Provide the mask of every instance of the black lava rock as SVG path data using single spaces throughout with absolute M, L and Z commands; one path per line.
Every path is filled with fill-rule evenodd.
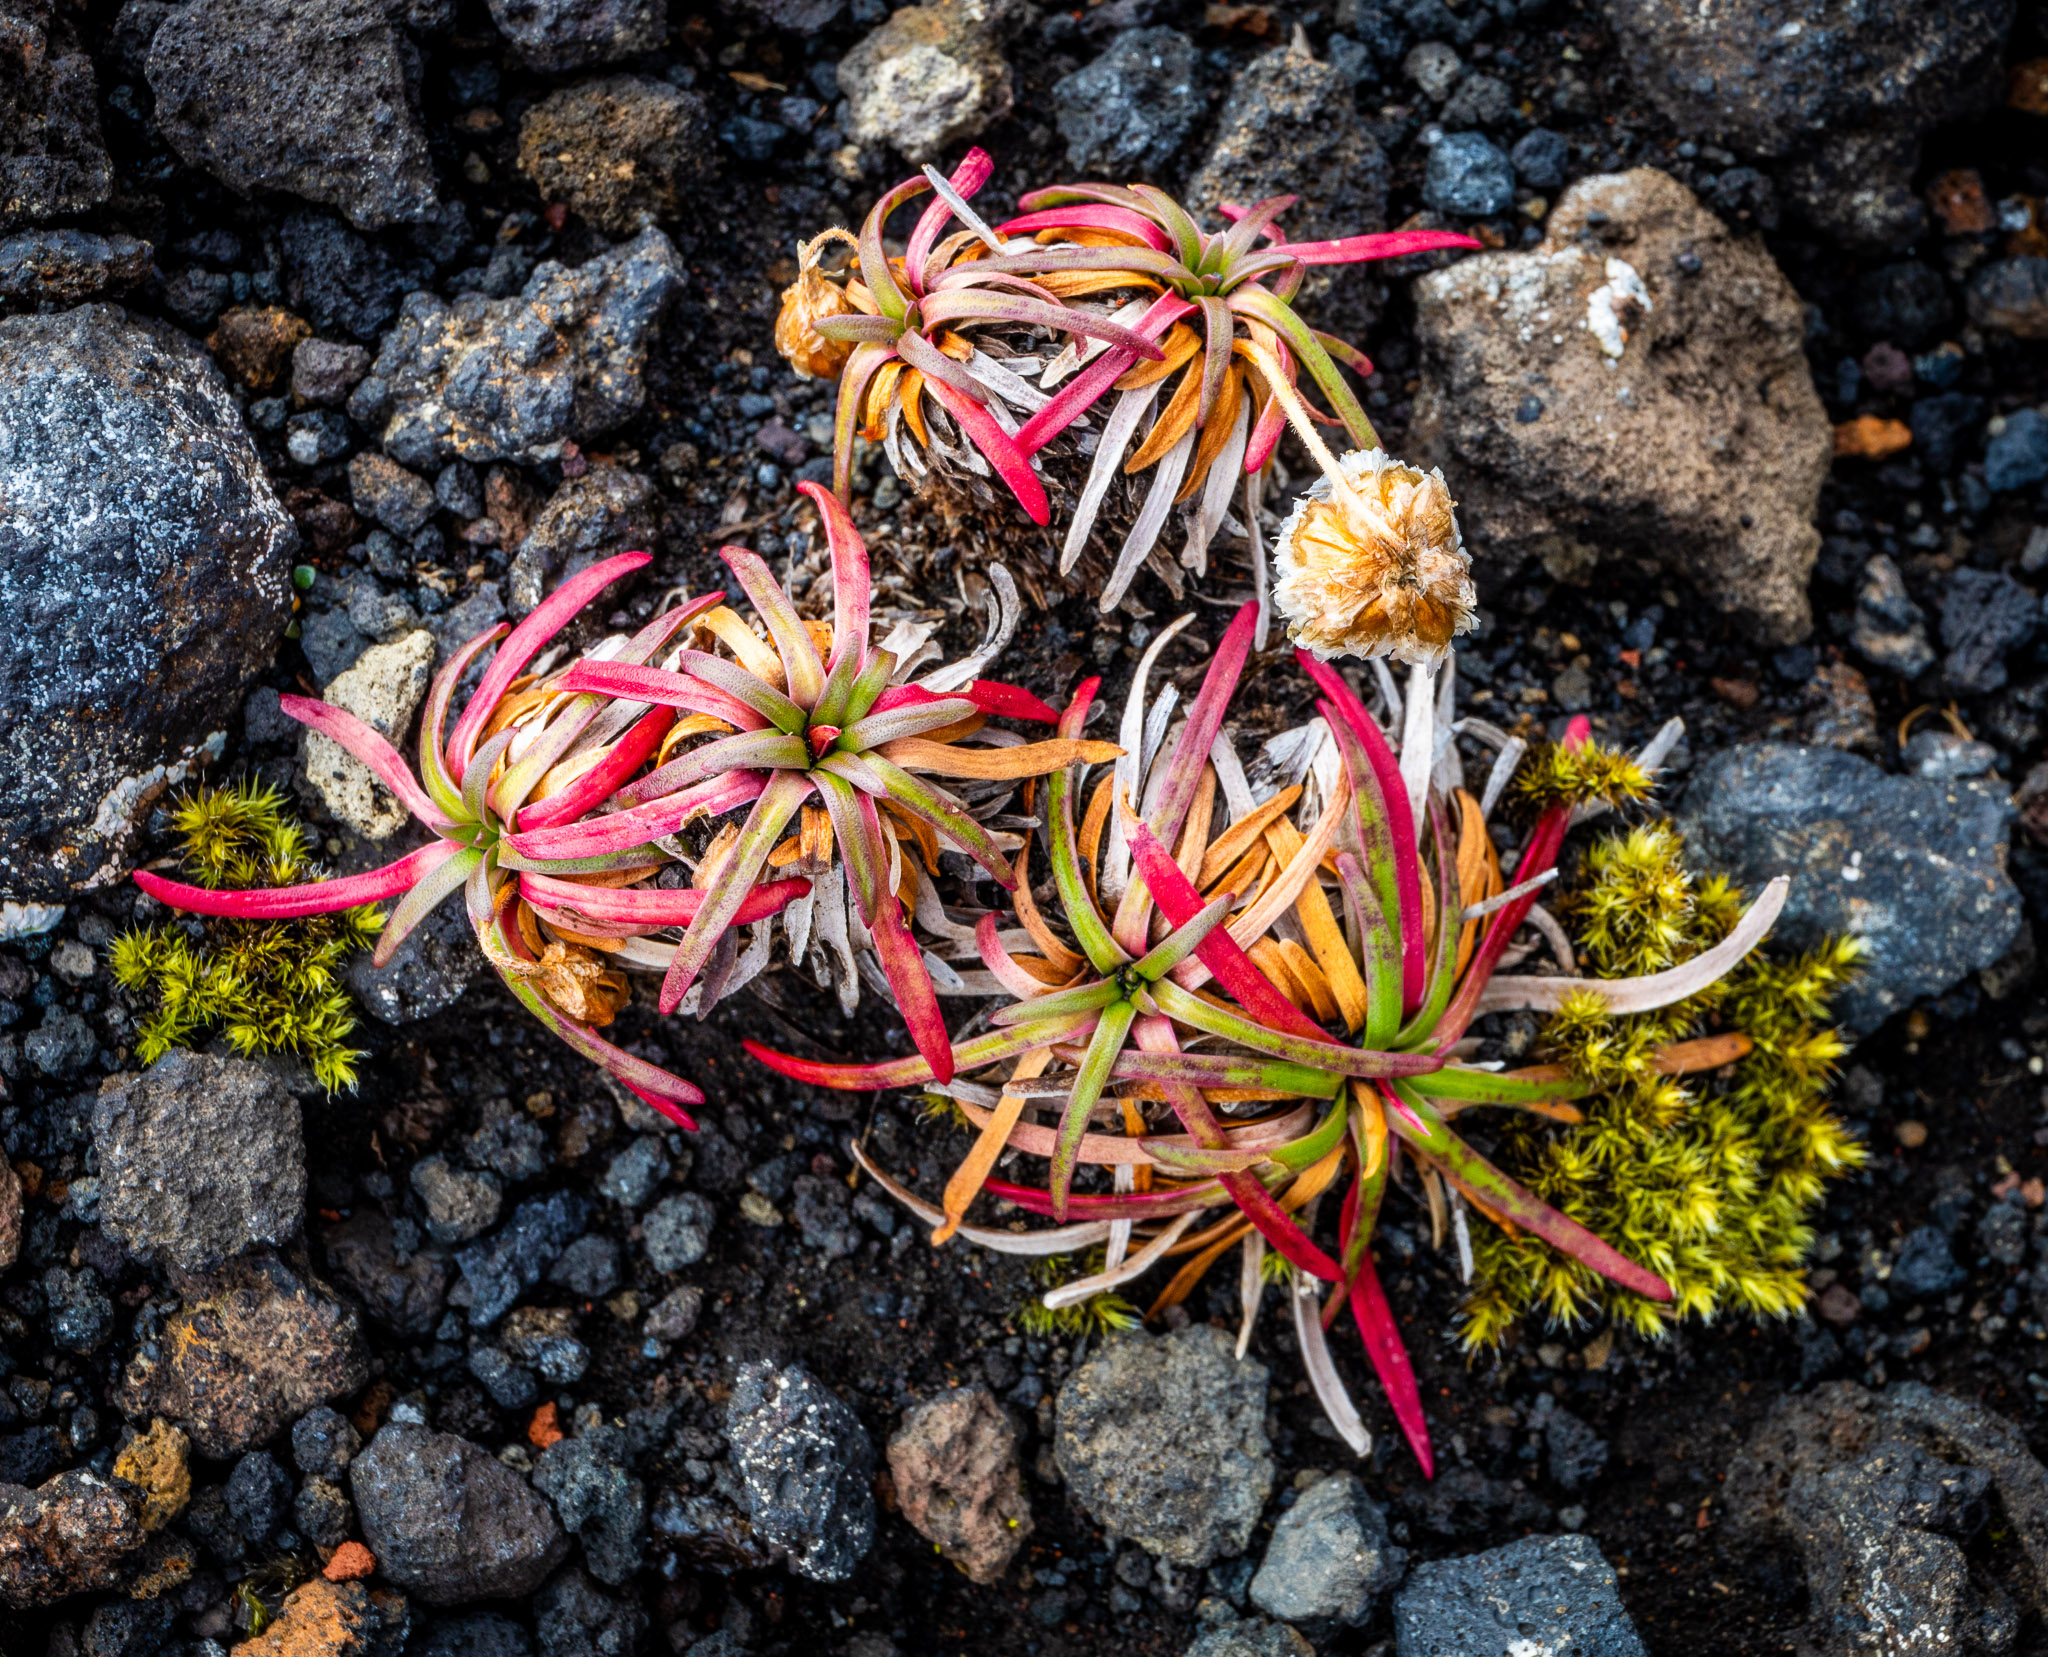
M 1144 177 L 1157 175 L 1170 164 L 1204 110 L 1195 49 L 1186 36 L 1165 26 L 1124 32 L 1100 57 L 1054 84 L 1053 103 L 1058 129 L 1067 146 L 1069 165 L 1082 177 Z
M 791 1570 L 814 1581 L 840 1581 L 850 1576 L 873 1542 L 876 1509 L 871 1485 L 875 1461 L 872 1443 L 850 1408 L 799 1364 L 782 1367 L 760 1360 L 740 1366 L 727 1407 L 725 1430 L 743 1485 L 747 1512 L 756 1536 L 787 1553 Z
M 1545 1444 L 1550 1478 L 1567 1493 L 1577 1493 L 1596 1481 L 1604 1470 L 1609 1458 L 1609 1444 L 1588 1424 L 1565 1409 L 1552 1410 L 1545 1427 Z
M 1574 1657 L 1644 1657 L 1645 1648 L 1620 1599 L 1615 1574 L 1592 1539 L 1577 1534 L 1533 1537 L 1479 1554 L 1418 1564 L 1394 1600 L 1398 1657 L 1471 1657 L 1516 1649 L 1570 1651 Z
M 1942 1294 L 1964 1281 L 1967 1276 L 1954 1259 L 1947 1235 L 1938 1226 L 1923 1226 L 1905 1236 L 1886 1286 L 1893 1292 L 1915 1300 Z
M 587 1224 L 588 1201 L 578 1192 L 563 1192 L 521 1203 L 508 1222 L 493 1235 L 461 1250 L 454 1258 L 474 1296 L 467 1315 L 472 1327 L 485 1328 L 503 1316 L 521 1295 L 539 1283 L 545 1271 Z
M 7 516 L 0 533 L 0 745 L 0 894 L 55 898 L 121 859 L 134 820 L 157 790 L 188 775 L 188 749 L 225 725 L 248 675 L 268 664 L 289 616 L 289 569 L 298 534 L 269 485 L 226 383 L 207 358 L 167 326 L 135 320 L 103 304 L 0 321 L 0 425 L 9 435 Z

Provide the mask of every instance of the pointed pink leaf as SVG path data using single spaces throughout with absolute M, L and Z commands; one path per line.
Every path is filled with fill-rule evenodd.
M 766 716 L 740 700 L 694 676 L 665 669 L 582 660 L 565 671 L 556 684 L 565 691 L 586 692 L 677 708 L 725 720 L 743 731 L 764 729 L 770 723 Z
M 952 215 L 952 206 L 939 195 L 922 212 L 906 247 L 905 271 L 915 293 L 923 294 L 925 268 L 932 250 Z M 993 171 L 993 160 L 980 147 L 972 147 L 947 181 L 961 197 L 970 198 L 987 182 Z
M 834 583 L 834 639 L 829 671 L 851 652 L 857 667 L 867 648 L 872 584 L 866 546 L 847 510 L 831 492 L 815 482 L 802 481 L 797 488 L 815 504 L 826 533 Z
M 610 798 L 655 753 L 676 720 L 673 708 L 656 706 L 613 744 L 606 757 L 559 792 L 520 809 L 517 820 L 520 829 L 527 832 L 575 820 Z
M 311 698 L 287 694 L 279 700 L 282 713 L 330 739 L 363 764 L 403 803 L 409 812 L 428 827 L 438 829 L 451 826 L 451 820 L 417 782 L 401 756 L 386 738 L 348 711 Z
M 398 901 L 379 936 L 371 957 L 372 967 L 380 969 L 387 965 L 408 936 L 444 899 L 460 889 L 472 871 L 484 861 L 484 852 L 466 848 L 428 872 Z
M 1368 1251 L 1362 1255 L 1347 1297 L 1366 1352 L 1396 1418 L 1427 1479 L 1433 1477 L 1433 1452 L 1419 1392 L 1408 1353 Z
M 419 775 L 430 795 L 448 814 L 462 811 L 461 792 L 445 756 L 444 737 L 447 710 L 454 692 L 469 666 L 481 652 L 510 632 L 509 626 L 501 622 L 463 644 L 433 678 L 422 712 L 417 748 L 420 764 Z
M 689 925 L 708 895 L 700 889 L 604 888 L 554 878 L 539 872 L 522 872 L 518 888 L 529 903 L 545 906 L 607 924 L 653 928 Z M 763 883 L 749 890 L 735 914 L 733 924 L 748 924 L 772 915 L 813 888 L 809 879 L 796 878 Z
M 749 770 L 732 770 L 627 809 L 586 820 L 504 835 L 502 845 L 520 858 L 536 862 L 586 858 L 634 849 L 663 835 L 672 834 L 698 816 L 717 816 L 757 797 L 765 787 L 768 773 Z
M 935 990 L 919 949 L 903 923 L 899 899 L 892 893 L 884 893 L 869 928 L 885 975 L 896 995 L 896 1005 L 922 1058 L 930 1065 L 935 1081 L 942 1083 L 953 1080 L 954 1063 L 950 1040 Z
M 135 870 L 132 877 L 144 891 L 167 905 L 186 912 L 242 919 L 288 919 L 333 912 L 359 905 L 384 901 L 403 893 L 463 848 L 458 842 L 437 840 L 381 868 L 356 875 L 284 888 L 217 890 L 168 880 L 148 870 Z
M 1460 233 L 1430 230 L 1417 230 L 1357 236 L 1332 240 L 1285 243 L 1286 252 L 1308 265 L 1330 265 L 1400 257 L 1412 254 L 1453 249 L 1481 249 L 1485 244 Z
M 1132 209 L 1110 205 L 1078 204 L 1025 213 L 994 228 L 1004 238 L 1050 229 L 1089 228 L 1119 231 L 1137 236 L 1149 246 L 1161 252 L 1172 252 L 1173 243 L 1161 227 Z
M 747 548 L 729 545 L 718 548 L 719 554 L 731 568 L 753 606 L 762 617 L 785 670 L 789 698 L 805 710 L 815 706 L 825 681 L 825 668 L 787 592 L 774 577 L 765 560 Z
M 603 589 L 651 562 L 650 554 L 638 551 L 621 553 L 567 579 L 505 638 L 458 722 L 450 740 L 448 758 L 451 770 L 459 772 L 469 764 L 477 739 L 506 690 L 539 650 Z

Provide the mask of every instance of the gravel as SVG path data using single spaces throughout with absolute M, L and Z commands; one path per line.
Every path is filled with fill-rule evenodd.
M 1407 1554 L 1390 1541 L 1385 1513 L 1353 1474 L 1336 1472 L 1315 1482 L 1277 1520 L 1263 1560 L 1248 1589 L 1252 1602 L 1272 1617 L 1299 1622 L 1329 1622 L 1353 1627 L 1366 1619 L 1379 1596 L 1397 1586 L 1405 1575 Z
M 742 1481 L 744 1506 L 756 1537 L 786 1554 L 790 1570 L 813 1581 L 834 1582 L 850 1577 L 874 1541 L 876 1517 L 871 1483 L 875 1460 L 873 1445 L 852 1410 L 802 1366 L 757 1361 L 740 1365 L 726 1409 L 725 1434 Z
M 1486 1552 L 1416 1565 L 1394 1602 L 1397 1657 L 1523 1657 L 1534 1651 L 1572 1652 L 1573 1657 L 1644 1657 L 1645 1648 L 1621 1602 L 1614 1572 L 1591 1539 L 1580 1535 L 1535 1536 Z

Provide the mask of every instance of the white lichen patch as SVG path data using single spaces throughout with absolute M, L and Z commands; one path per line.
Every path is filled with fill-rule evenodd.
M 1606 358 L 1620 359 L 1630 335 L 1630 325 L 1637 317 L 1653 310 L 1654 305 L 1637 271 L 1623 259 L 1609 257 L 1605 263 L 1606 281 L 1588 296 L 1586 324 Z

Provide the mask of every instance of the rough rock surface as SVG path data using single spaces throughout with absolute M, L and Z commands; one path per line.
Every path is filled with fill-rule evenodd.
M 620 551 L 651 549 L 659 536 L 659 499 L 650 479 L 620 467 L 595 466 L 581 476 L 564 482 L 542 507 L 515 554 L 508 575 L 508 607 L 513 614 L 523 614 L 534 608 L 557 581 Z
M 1305 1637 L 1287 1624 L 1268 1623 L 1256 1618 L 1244 1619 L 1225 1617 L 1198 1637 L 1186 1650 L 1182 1657 L 1315 1657 L 1315 1649 Z
M 417 1338 L 430 1332 L 439 1320 L 451 1273 L 447 1263 L 432 1253 L 409 1252 L 401 1259 L 396 1249 L 391 1220 L 378 1208 L 365 1204 L 341 1222 L 328 1226 L 323 1235 L 328 1266 L 342 1286 L 360 1301 L 368 1315 L 403 1337 Z
M 1972 276 L 1967 297 L 1969 315 L 1980 327 L 2003 330 L 2025 339 L 2048 338 L 2048 258 L 2033 256 L 1991 261 Z
M 668 300 L 680 289 L 684 268 L 662 232 L 652 229 L 572 270 L 552 261 L 538 266 L 518 297 L 494 301 L 469 293 L 451 303 L 428 291 L 408 294 L 368 376 L 349 398 L 350 413 L 380 432 L 386 452 L 406 466 L 432 468 L 447 459 L 540 461 L 559 457 L 565 440 L 585 441 L 610 429 L 642 407 L 647 342 Z
M 375 967 L 366 951 L 349 965 L 349 988 L 366 1010 L 386 1024 L 403 1024 L 427 1018 L 455 1004 L 484 965 L 464 909 L 453 899 L 433 911 L 404 941 L 383 968 Z
M 849 104 L 848 135 L 857 144 L 892 144 L 913 162 L 937 161 L 947 151 L 1009 115 L 1015 97 L 1011 72 L 1001 49 L 1021 18 L 1015 0 L 936 0 L 898 10 L 840 60 L 837 81 Z
M 1237 1360 L 1230 1337 L 1201 1323 L 1158 1338 L 1136 1332 L 1109 1341 L 1075 1369 L 1058 1394 L 1054 1455 L 1071 1494 L 1105 1529 L 1178 1566 L 1202 1566 L 1245 1551 L 1272 1486 L 1274 1468 L 1265 1428 L 1267 1370 L 1257 1359 Z
M 122 1073 L 103 1083 L 92 1109 L 92 1132 L 98 1158 L 101 1224 L 141 1260 L 156 1258 L 188 1271 L 214 1266 L 253 1244 L 285 1242 L 297 1233 L 303 1216 L 306 1175 L 300 1108 L 270 1066 L 179 1049 L 142 1073 Z
M 0 321 L 0 464 L 8 481 L 0 519 L 0 896 L 50 897 L 126 875 L 122 853 L 133 824 L 192 768 L 191 748 L 223 725 L 246 676 L 269 663 L 289 615 L 289 568 L 298 533 L 271 488 L 224 380 L 205 356 L 173 330 L 100 304 Z
M 433 168 L 408 81 L 417 74 L 412 48 L 390 6 L 378 0 L 191 0 L 170 13 L 152 40 L 146 74 L 156 98 L 156 122 L 179 156 L 247 196 L 276 190 L 335 206 L 364 229 L 425 217 L 436 205 Z
M 1942 779 L 1888 775 L 1866 760 L 1835 750 L 1764 742 L 1719 753 L 1698 769 L 1677 818 L 1694 856 L 1753 893 L 1778 872 L 1794 876 L 1789 902 L 1773 933 L 1781 945 L 1809 948 L 1829 933 L 1859 936 L 1867 946 L 1862 975 L 1838 1000 L 1835 1014 L 1847 1030 L 1864 1035 L 1919 996 L 1936 994 L 2004 955 L 2022 924 L 2021 900 L 2005 871 L 2006 835 L 2012 812 L 2005 785 L 1993 779 Z
M 385 1622 L 365 1585 L 359 1582 L 333 1583 L 317 1577 L 287 1594 L 275 1620 L 257 1637 L 237 1648 L 249 1657 L 369 1657 L 382 1643 Z
M 12 63 L 0 78 L 0 228 L 84 212 L 106 201 L 112 192 L 112 172 L 99 121 L 93 66 L 73 34 L 70 8 L 56 9 L 38 0 L 9 0 L 0 7 L 0 34 Z
M 117 1394 L 121 1410 L 133 1420 L 162 1415 L 185 1431 L 200 1454 L 220 1460 L 267 1440 L 306 1409 L 358 1390 L 368 1378 L 369 1358 L 355 1313 L 315 1280 L 299 1278 L 275 1258 L 252 1257 L 209 1277 L 186 1282 L 183 1308 L 166 1321 L 161 1337 L 145 1342 L 126 1368 Z
M 431 1605 L 448 1605 L 530 1594 L 566 1555 L 569 1543 L 552 1509 L 518 1474 L 467 1439 L 414 1426 L 389 1425 L 350 1463 L 349 1478 L 365 1538 L 384 1577 Z
M 1876 1395 L 1849 1381 L 1780 1401 L 1728 1472 L 1727 1511 L 1738 1535 L 1759 1548 L 1795 1545 L 1803 1558 L 1811 1613 L 1810 1649 L 1835 1657 L 1876 1650 L 1907 1652 L 2005 1648 L 2009 1642 L 1982 1638 L 1995 1628 L 2016 1624 L 2015 1603 L 2039 1605 L 2048 1590 L 2048 1477 L 2018 1429 L 1988 1410 L 1910 1382 Z M 2019 1546 L 1977 1553 L 1977 1565 L 1964 1551 L 1988 1524 Z
M 625 1584 L 642 1562 L 641 1532 L 646 1513 L 645 1487 L 627 1471 L 630 1457 L 623 1430 L 600 1424 L 558 1441 L 543 1453 L 533 1473 L 533 1486 L 552 1502 L 564 1529 L 580 1538 L 588 1568 L 596 1579 L 614 1587 Z
M 1591 1538 L 1569 1534 L 1532 1537 L 1478 1554 L 1417 1564 L 1394 1601 L 1397 1657 L 1515 1657 L 1538 1652 L 1572 1653 L 1572 1657 L 1645 1657 L 1645 1648 L 1620 1599 L 1615 1574 Z
M 561 201 L 609 235 L 627 237 L 651 220 L 680 214 L 687 189 L 707 177 L 714 157 L 705 101 L 700 94 L 645 77 L 621 75 L 562 88 L 534 106 L 521 120 L 518 165 L 549 201 Z
M 1805 582 L 1820 545 L 1811 521 L 1832 454 L 1830 429 L 1803 355 L 1804 308 L 1759 241 L 1735 235 L 1678 183 L 1652 168 L 1582 179 L 1559 201 L 1535 250 L 1472 256 L 1415 284 L 1423 383 L 1413 425 L 1417 447 L 1457 479 L 1466 532 L 1496 551 L 1533 546 L 1552 564 L 1593 552 L 1648 556 L 1694 583 L 1702 597 L 1771 642 L 1791 642 L 1811 627 Z
M 99 236 L 69 228 L 22 232 L 0 241 L 0 304 L 69 306 L 123 291 L 144 280 L 152 266 L 152 245 L 128 235 Z
M 1352 1626 L 1366 1619 L 1377 1597 L 1400 1583 L 1406 1567 L 1406 1552 L 1389 1541 L 1385 1513 L 1352 1473 L 1337 1473 L 1315 1483 L 1277 1521 L 1263 1561 L 1248 1590 L 1253 1603 L 1271 1616 L 1301 1622 L 1326 1620 Z
M 616 1599 L 596 1587 L 584 1571 L 571 1566 L 555 1574 L 533 1599 L 534 1620 L 543 1657 L 606 1657 L 647 1651 L 643 1639 L 648 1621 L 646 1613 L 631 1600 Z M 689 1650 L 693 1654 L 702 1646 L 701 1642 Z
M 409 727 L 431 681 L 436 651 L 432 634 L 422 629 L 365 650 L 354 664 L 323 687 L 322 700 L 355 715 L 403 751 Z M 309 729 L 302 739 L 302 772 L 334 817 L 374 842 L 386 839 L 411 820 L 408 810 L 368 769 L 331 739 Z
M 56 1601 L 69 1595 L 115 1586 L 125 1557 L 144 1543 L 139 1494 L 121 1482 L 105 1480 L 86 1468 L 62 1472 L 35 1489 L 0 1483 L 0 1602 L 18 1609 Z
M 2014 0 L 1955 0 L 1932 8 L 1909 0 L 1763 0 L 1735 7 L 1677 7 L 1662 0 L 1606 0 L 1635 84 L 1681 131 L 1755 159 L 1776 161 L 1779 186 L 1819 229 L 1852 244 L 1883 249 L 1910 240 L 1926 222 L 1912 183 L 1926 131 L 1990 101 L 1999 54 L 2015 12 Z
M 559 71 L 612 62 L 660 47 L 667 33 L 667 0 L 488 0 L 492 19 L 531 67 L 545 71 Z
M 1282 221 L 1289 238 L 1303 240 L 1373 232 L 1384 225 L 1388 172 L 1383 152 L 1358 115 L 1354 86 L 1336 67 L 1290 47 L 1262 54 L 1238 73 L 1222 109 L 1209 153 L 1188 185 L 1188 206 L 1209 211 L 1225 200 L 1247 205 L 1274 194 L 1293 194 L 1301 198 Z
M 1175 29 L 1156 27 L 1122 33 L 1102 55 L 1054 84 L 1052 97 L 1058 128 L 1067 145 L 1068 163 L 1077 176 L 1092 178 L 1140 178 L 1158 175 L 1173 159 L 1205 107 L 1198 78 L 1198 60 L 1192 41 Z
M 786 1553 L 792 1571 L 816 1581 L 841 1581 L 851 1575 L 872 1544 L 876 1519 L 871 1483 L 875 1460 L 872 1444 L 853 1411 L 800 1364 L 783 1367 L 757 1360 L 740 1366 L 727 1407 L 725 1432 L 743 1485 L 746 1512 L 756 1538 Z
M 888 1460 L 903 1517 L 976 1583 L 995 1583 L 1034 1527 L 1018 1467 L 1015 1430 L 989 1390 L 979 1385 L 948 1390 L 908 1411 L 888 1447 Z

